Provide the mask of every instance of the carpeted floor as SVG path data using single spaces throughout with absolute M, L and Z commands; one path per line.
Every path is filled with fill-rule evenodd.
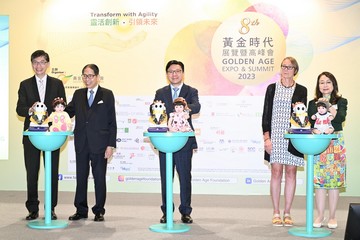
M 109 193 L 107 198 L 105 222 L 94 222 L 92 213 L 88 219 L 68 223 L 68 227 L 61 229 L 41 230 L 28 227 L 25 218 L 27 213 L 24 203 L 26 192 L 0 191 L 0 207 L 1 211 L 0 226 L 0 240 L 76 240 L 80 239 L 99 240 L 107 239 L 138 240 L 166 239 L 187 240 L 191 239 L 206 240 L 244 239 L 248 240 L 257 239 L 277 240 L 286 239 L 304 239 L 306 238 L 293 236 L 288 233 L 289 227 L 273 227 L 271 223 L 272 211 L 270 196 L 227 196 L 205 195 L 193 195 L 193 211 L 192 215 L 194 222 L 188 232 L 182 233 L 159 233 L 148 230 L 150 226 L 158 223 L 162 214 L 159 207 L 160 201 L 160 194 Z M 337 214 L 338 226 L 329 237 L 323 238 L 328 240 L 343 239 L 350 202 L 360 202 L 360 198 L 350 197 L 340 197 Z M 74 192 L 59 192 L 59 205 L 56 210 L 59 220 L 67 220 L 69 215 L 75 212 L 73 203 Z M 295 227 L 306 227 L 306 199 L 302 196 L 296 196 L 291 214 L 295 222 Z M 180 215 L 176 209 L 174 213 L 174 223 L 180 223 Z M 89 192 L 89 206 L 93 204 L 94 194 Z M 175 194 L 174 199 L 177 210 L 179 196 Z M 43 204 L 43 194 L 39 197 Z M 44 213 L 40 211 L 40 219 Z

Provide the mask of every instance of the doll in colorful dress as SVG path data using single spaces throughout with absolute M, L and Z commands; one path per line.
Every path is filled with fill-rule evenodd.
M 52 104 L 54 111 L 55 112 L 52 112 L 48 118 L 48 122 L 52 122 L 52 124 L 49 129 L 50 132 L 69 131 L 70 131 L 72 127 L 71 120 L 67 112 L 64 111 L 65 108 L 67 104 L 66 103 L 63 99 L 58 97 L 53 100 Z
M 170 113 L 169 117 L 168 126 L 170 132 L 189 132 L 193 131 L 188 121 L 188 120 L 190 116 L 189 114 L 190 110 L 185 99 L 181 97 L 179 97 L 175 99 L 173 104 L 174 108 L 174 112 Z

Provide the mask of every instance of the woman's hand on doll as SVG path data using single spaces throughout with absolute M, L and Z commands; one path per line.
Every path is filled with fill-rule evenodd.
M 324 102 L 328 102 L 330 101 L 326 98 L 322 97 L 323 98 L 319 98 L 318 101 Z
M 315 128 L 311 131 L 315 134 L 321 134 L 321 131 Z
M 330 134 L 334 132 L 334 128 L 329 128 L 325 130 L 324 133 L 325 134 Z

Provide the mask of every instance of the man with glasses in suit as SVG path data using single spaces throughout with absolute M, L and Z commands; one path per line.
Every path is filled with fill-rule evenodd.
M 28 129 L 30 124 L 30 118 L 34 111 L 35 103 L 40 102 L 44 103 L 47 107 L 48 114 L 54 111 L 52 107 L 52 101 L 57 97 L 62 98 L 66 103 L 65 89 L 62 81 L 46 74 L 47 70 L 50 65 L 50 59 L 48 53 L 42 50 L 38 50 L 31 54 L 31 64 L 35 75 L 21 82 L 18 92 L 18 98 L 16 110 L 18 115 L 25 118 L 24 125 L 24 131 Z M 40 165 L 40 157 L 41 151 L 34 146 L 30 141 L 28 136 L 23 136 L 23 142 L 25 165 L 27 178 L 27 196 L 26 207 L 29 212 L 25 220 L 33 220 L 38 218 L 39 214 L 38 185 L 38 180 Z M 60 149 L 51 152 L 52 165 L 51 188 L 52 211 L 51 214 L 52 219 L 56 220 L 55 208 L 58 200 L 58 180 L 59 158 Z
M 167 78 L 170 84 L 156 91 L 154 100 L 161 100 L 165 105 L 168 117 L 171 112 L 173 112 L 173 101 L 178 97 L 183 97 L 186 101 L 190 110 L 190 117 L 188 120 L 193 131 L 194 129 L 191 120 L 191 115 L 199 113 L 201 106 L 199 102 L 198 90 L 184 83 L 184 64 L 180 61 L 172 60 L 167 63 L 165 70 Z M 179 210 L 181 214 L 181 219 L 183 223 L 189 224 L 193 222 L 191 215 L 192 210 L 191 203 L 191 178 L 192 158 L 194 149 L 197 149 L 197 143 L 195 137 L 190 137 L 184 147 L 177 152 L 173 153 L 173 165 L 176 169 L 179 177 L 180 187 L 180 202 Z M 161 209 L 164 215 L 160 218 L 160 223 L 166 223 L 166 204 L 174 204 L 172 203 L 166 203 L 166 153 L 159 152 L 162 201 Z

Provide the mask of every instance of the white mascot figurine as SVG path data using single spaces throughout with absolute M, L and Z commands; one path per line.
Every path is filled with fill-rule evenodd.
M 48 123 L 47 119 L 48 117 L 47 108 L 45 104 L 41 102 L 35 102 L 32 107 L 30 111 L 31 116 L 30 118 L 30 122 L 29 131 L 47 131 L 48 129 Z
M 151 124 L 151 125 L 148 129 L 149 132 L 164 132 L 168 131 L 167 124 L 167 119 L 168 121 L 165 104 L 161 101 L 159 100 L 155 100 L 150 106 L 150 116 L 149 120 Z
M 297 102 L 292 105 L 293 107 L 293 113 L 291 114 L 290 121 L 290 128 L 289 132 L 292 133 L 311 133 L 311 125 L 309 121 L 308 113 L 307 112 L 307 108 L 304 103 L 301 102 Z

